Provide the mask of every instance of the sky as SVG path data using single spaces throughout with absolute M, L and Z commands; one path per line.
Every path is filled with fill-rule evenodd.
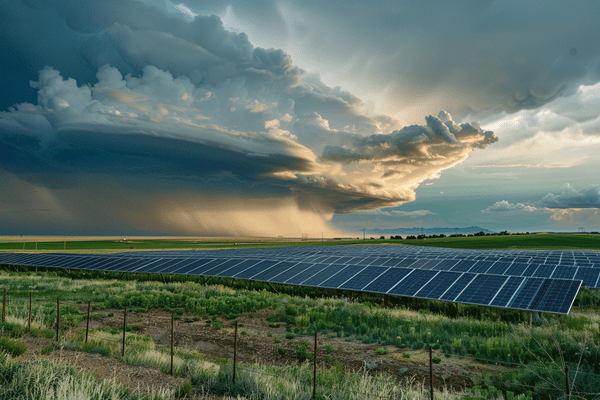
M 0 159 L 0 231 L 4 234 L 134 235 L 139 234 L 213 236 L 357 236 L 363 229 L 480 227 L 496 231 L 600 231 L 600 183 L 598 178 L 600 139 L 600 3 L 596 1 L 374 1 L 322 2 L 259 0 L 0 0 Z

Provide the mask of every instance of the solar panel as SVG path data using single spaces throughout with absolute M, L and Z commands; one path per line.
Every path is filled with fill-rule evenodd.
M 117 272 L 156 273 L 221 276 L 320 287 L 360 290 L 406 296 L 521 309 L 538 309 L 551 312 L 568 312 L 582 281 L 585 286 L 597 287 L 600 273 L 600 256 L 596 252 L 444 249 L 409 246 L 357 246 L 327 247 L 308 246 L 262 249 L 228 249 L 212 251 L 167 251 L 126 253 L 103 255 L 0 253 L 0 263 L 63 268 L 74 268 Z
M 489 304 L 509 277 L 498 275 L 477 275 L 455 300 L 461 303 L 486 304 Z
M 367 286 L 362 290 L 381 293 L 386 293 L 394 286 L 407 276 L 412 270 L 404 268 L 391 268 L 382 274 L 376 279 Z
M 398 283 L 398 284 L 388 291 L 388 293 L 393 294 L 407 296 L 413 296 L 427 283 L 437 274 L 439 273 L 439 271 L 423 270 L 415 270 L 417 269 L 411 271 L 409 275 L 408 275 Z
M 433 299 L 439 299 L 444 293 L 462 274 L 455 272 L 443 271 L 439 271 L 439 273 L 423 286 L 419 291 L 415 293 L 415 297 L 419 297 Z

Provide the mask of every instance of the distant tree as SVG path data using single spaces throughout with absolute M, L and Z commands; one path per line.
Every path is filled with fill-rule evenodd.
M 485 236 L 485 232 L 481 231 L 479 232 L 474 234 L 474 236 Z
M 384 240 L 385 238 L 386 237 L 382 235 L 381 237 L 380 235 L 380 240 Z
M 413 235 L 409 235 L 405 238 L 408 240 L 413 240 L 418 239 Z

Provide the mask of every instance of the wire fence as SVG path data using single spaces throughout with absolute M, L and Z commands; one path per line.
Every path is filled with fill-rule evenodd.
M 13 311 L 22 316 L 27 315 L 27 332 L 31 331 L 35 304 L 38 310 L 56 305 L 55 320 L 49 323 L 43 318 L 37 317 L 35 323 L 39 329 L 51 327 L 55 329 L 55 338 L 57 342 L 67 334 L 61 322 L 61 310 L 65 307 L 77 307 L 79 311 L 86 311 L 85 343 L 91 340 L 100 343 L 113 343 L 121 346 L 121 356 L 124 356 L 127 346 L 135 343 L 135 338 L 140 336 L 134 333 L 136 325 L 127 322 L 127 308 L 109 313 L 107 316 L 118 320 L 122 318 L 122 323 L 105 331 L 96 329 L 90 331 L 91 310 L 92 306 L 90 301 L 86 304 L 74 301 L 61 301 L 58 296 L 54 301 L 48 298 L 32 298 L 31 292 L 28 298 L 7 298 L 5 288 L 2 294 L 3 298 L 2 311 L 2 323 L 6 322 L 8 315 L 7 311 Z M 302 385 L 312 387 L 312 395 L 307 395 L 306 399 L 315 398 L 318 386 L 322 393 L 333 390 L 343 390 L 365 398 L 394 399 L 401 389 L 392 390 L 389 396 L 332 385 L 325 386 L 318 382 L 318 363 L 324 364 L 323 360 L 319 360 L 318 333 L 314 331 L 314 351 L 311 358 L 314 368 L 313 379 L 305 378 L 298 380 Z M 575 370 L 575 378 L 570 383 L 568 368 L 565 362 L 564 369 L 565 386 L 559 382 L 550 382 L 544 378 L 549 387 L 568 396 L 588 396 L 600 397 L 600 393 L 582 391 L 576 381 L 578 374 L 598 378 L 600 387 L 600 374 Z M 258 332 L 271 329 L 280 329 L 281 326 L 268 326 L 246 322 L 242 324 L 236 320 L 230 322 L 229 329 L 221 323 L 216 331 L 229 335 L 234 334 L 232 379 L 235 384 L 237 369 L 238 339 L 238 329 L 244 327 L 253 329 Z M 466 359 L 476 362 L 500 365 L 514 369 L 525 368 L 540 378 L 540 373 L 547 371 L 549 367 L 513 362 L 445 351 L 446 356 Z M 175 320 L 175 314 L 164 311 L 164 315 L 153 313 L 152 322 L 161 326 L 170 325 L 170 346 L 164 346 L 164 350 L 170 350 L 170 374 L 173 375 L 173 359 L 175 351 L 174 341 L 176 329 L 183 322 Z M 535 391 L 537 386 L 527 384 L 493 379 L 492 377 L 479 377 L 478 382 L 495 386 L 516 388 L 521 391 Z M 432 400 L 434 397 L 434 379 L 436 378 L 431 345 L 429 351 L 429 377 L 423 381 Z M 246 365 L 238 369 L 253 374 L 258 374 L 286 380 L 290 376 L 284 372 L 280 374 L 250 368 Z M 303 336 L 293 334 L 293 337 L 285 335 L 292 340 Z M 309 347 L 305 342 L 304 338 L 303 343 L 305 347 Z M 119 338 L 115 337 L 116 334 L 123 335 Z

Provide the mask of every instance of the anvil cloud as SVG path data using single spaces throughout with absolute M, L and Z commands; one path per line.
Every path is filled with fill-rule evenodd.
M 115 1 L 24 1 L 11 3 L 3 1 L 1 13 L 7 22 L 1 36 L 14 45 L 22 34 L 19 50 L 7 45 L 1 50 L 18 64 L 38 67 L 37 78 L 28 81 L 38 100 L 18 102 L 0 114 L 0 175 L 4 187 L 0 195 L 0 226 L 52 232 L 83 231 L 92 226 L 95 232 L 164 232 L 197 234 L 262 235 L 334 232 L 325 222 L 334 214 L 394 206 L 414 200 L 419 183 L 466 159 L 475 148 L 484 148 L 498 139 L 493 133 L 484 131 L 476 124 L 456 124 L 446 112 L 426 117 L 426 125 L 402 127 L 394 118 L 368 113 L 360 99 L 339 88 L 332 88 L 294 65 L 286 52 L 252 46 L 245 34 L 227 31 L 217 16 L 197 16 L 189 22 L 133 0 Z M 11 79 L 23 79 L 28 69 L 11 68 Z

